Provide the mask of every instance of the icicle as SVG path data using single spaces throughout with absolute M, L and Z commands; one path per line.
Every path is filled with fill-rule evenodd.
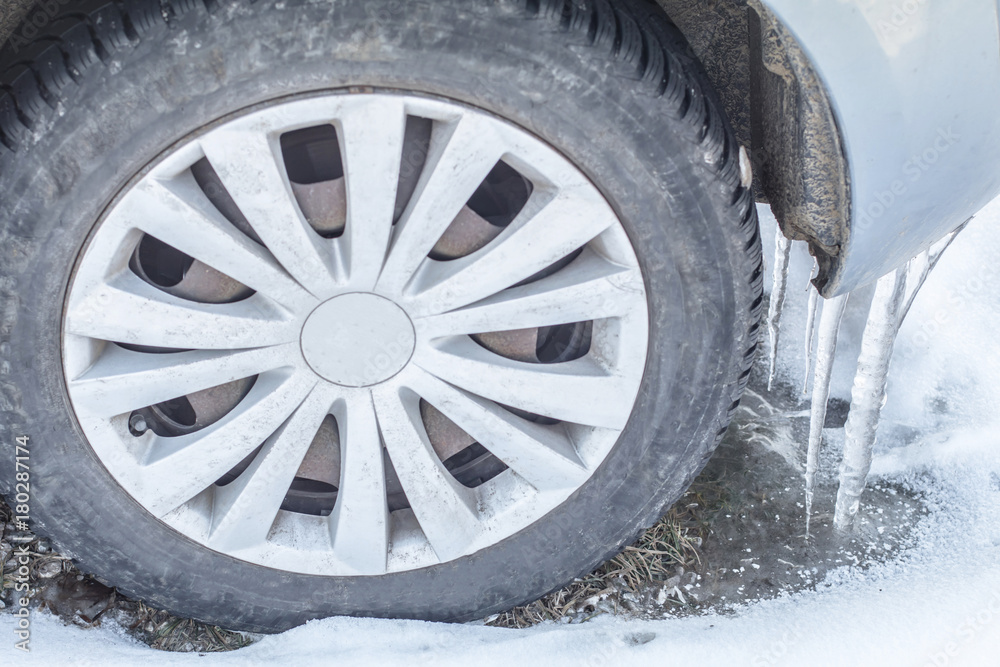
M 858 510 L 860 498 L 866 484 L 876 438 L 876 433 L 884 400 L 888 373 L 893 346 L 899 326 L 901 309 L 907 289 L 907 270 L 898 270 L 885 276 L 878 281 L 867 324 L 864 331 L 856 376 L 853 383 L 851 408 L 845 428 L 845 442 L 834 519 L 834 528 L 842 533 L 850 530 Z
M 870 468 L 882 406 L 884 402 L 888 371 L 894 343 L 900 327 L 921 288 L 943 254 L 965 226 L 965 224 L 910 261 L 905 268 L 883 277 L 878 283 L 864 335 L 852 392 L 852 405 L 845 428 L 845 443 L 834 520 L 835 529 L 841 532 L 848 532 L 853 525 Z
M 940 259 L 943 254 L 965 226 L 965 225 L 949 234 L 930 248 L 916 257 L 907 265 L 906 278 L 906 295 L 904 303 L 900 309 L 899 318 L 900 323 L 904 320 L 917 294 L 929 275 Z
M 806 484 L 806 538 L 810 533 L 810 524 L 813 495 L 823 428 L 825 422 L 832 370 L 836 352 L 837 340 L 841 323 L 848 299 L 850 294 L 844 294 L 825 301 L 819 323 L 819 338 L 816 353 L 816 365 L 814 374 L 805 480 Z
M 818 306 L 819 295 L 817 290 L 810 285 L 805 333 L 805 373 L 802 393 L 807 395 L 809 376 L 812 364 L 812 357 L 814 338 L 814 333 L 816 314 Z
M 786 290 L 791 242 L 784 235 L 779 227 L 777 227 L 775 241 L 775 261 L 773 271 L 771 296 L 769 304 L 768 319 L 767 323 L 770 339 L 769 373 L 768 378 L 768 392 L 772 389 L 773 384 L 776 374 L 776 365 L 778 344 L 780 332 L 780 321 Z

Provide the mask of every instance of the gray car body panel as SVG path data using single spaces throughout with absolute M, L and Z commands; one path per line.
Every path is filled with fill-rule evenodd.
M 824 293 L 828 297 L 865 285 L 898 267 L 971 217 L 1000 192 L 1000 37 L 996 0 L 770 0 L 765 3 L 798 39 L 826 87 L 837 118 L 850 171 L 851 209 L 848 242 L 836 259 Z

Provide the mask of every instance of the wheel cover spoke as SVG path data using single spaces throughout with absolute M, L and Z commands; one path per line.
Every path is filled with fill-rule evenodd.
M 268 348 L 231 352 L 197 351 L 158 355 L 144 354 L 120 348 L 111 348 L 85 374 L 70 382 L 70 389 L 78 406 L 109 417 L 251 376 L 289 364 L 295 349 L 294 344 Z
M 416 320 L 415 325 L 427 338 L 557 325 L 593 319 L 620 317 L 644 304 L 644 292 L 639 271 L 611 263 L 589 251 L 562 271 L 542 280 L 494 294 L 473 305 Z
M 419 426 L 420 422 L 418 396 L 410 390 L 390 387 L 373 393 L 376 410 L 387 450 L 420 525 L 435 552 L 442 561 L 461 555 L 481 530 L 475 494 L 460 485 L 448 472 L 435 453 L 426 433 Z
M 310 297 L 280 265 L 267 249 L 254 242 L 230 223 L 213 207 L 192 177 L 188 176 L 167 181 L 147 180 L 139 184 L 114 212 L 126 221 L 134 221 L 138 228 L 257 291 L 265 294 L 278 302 L 294 307 Z
M 338 406 L 343 441 L 350 444 L 343 449 L 341 465 L 341 491 L 330 519 L 333 550 L 338 559 L 358 572 L 368 574 L 381 574 L 385 572 L 389 537 L 389 514 L 386 499 L 382 446 L 375 410 L 370 393 L 363 392 L 352 395 Z
M 304 376 L 276 375 L 261 379 L 244 402 L 221 421 L 199 433 L 151 443 L 145 464 L 142 468 L 142 490 L 140 498 L 153 514 L 161 517 L 207 488 L 252 452 L 282 424 L 302 402 L 316 381 Z
M 432 566 L 486 549 L 540 520 L 582 487 L 612 451 L 630 416 L 643 376 L 648 340 L 648 309 L 643 277 L 625 229 L 598 189 L 566 157 L 525 131 L 491 115 L 453 102 L 402 93 L 320 94 L 282 101 L 215 124 L 162 157 L 117 198 L 96 228 L 68 286 L 63 327 L 63 359 L 70 402 L 91 447 L 123 490 L 167 525 L 207 548 L 274 569 L 333 576 L 374 576 Z
M 435 346 L 427 345 L 420 349 L 414 359 L 415 364 L 435 376 L 470 392 L 499 403 L 563 421 L 609 428 L 623 428 L 633 399 L 623 394 L 622 377 L 610 374 L 588 358 L 549 366 L 521 362 L 496 355 L 466 338 L 456 338 Z
M 66 325 L 67 333 L 93 338 L 137 345 L 179 349 L 206 349 L 221 350 L 271 346 L 295 341 L 298 336 L 297 327 L 270 304 L 255 298 L 232 304 L 205 304 L 189 301 L 166 293 L 146 283 L 133 273 L 122 273 L 109 281 L 98 285 L 83 297 L 71 299 Z
M 403 100 L 394 100 L 388 103 L 368 101 L 352 104 L 340 119 L 346 181 L 348 265 L 351 289 L 357 291 L 369 291 L 373 289 L 381 271 L 391 236 L 397 185 L 402 157 L 406 115 Z
M 456 388 L 426 373 L 413 373 L 412 387 L 416 393 L 436 407 L 490 451 L 539 490 L 568 487 L 575 488 L 584 481 L 588 473 L 585 465 L 578 457 L 572 443 L 565 433 L 557 429 L 549 429 L 519 417 L 493 403 Z
M 463 115 L 459 120 L 448 123 L 439 133 L 438 139 L 431 144 L 426 167 L 408 207 L 399 223 L 395 238 L 378 284 L 378 291 L 388 296 L 398 296 L 404 290 L 414 274 L 446 229 L 462 210 L 468 200 L 504 153 L 504 145 L 489 123 L 477 116 Z
M 315 386 L 286 422 L 265 441 L 261 451 L 247 470 L 233 482 L 216 490 L 210 544 L 215 548 L 223 551 L 236 550 L 259 544 L 264 542 L 290 486 L 312 440 L 337 397 L 337 390 L 328 386 Z
M 408 310 L 416 316 L 431 312 L 447 312 L 495 294 L 530 277 L 580 248 L 616 222 L 614 214 L 597 193 L 586 191 L 582 193 L 571 191 L 561 193 L 550 201 L 528 202 L 525 210 L 495 242 L 471 255 L 452 262 L 430 263 L 414 278 L 419 294 L 410 301 Z
M 295 201 L 294 194 L 280 163 L 276 138 L 272 132 L 241 129 L 215 131 L 202 140 L 201 144 L 206 156 L 251 226 L 282 265 L 305 288 L 318 298 L 328 297 L 340 277 L 332 250 L 309 225 Z

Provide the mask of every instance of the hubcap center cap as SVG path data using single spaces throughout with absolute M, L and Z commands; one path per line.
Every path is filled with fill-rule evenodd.
M 305 360 L 314 371 L 329 382 L 347 387 L 365 387 L 383 382 L 394 376 L 408 364 L 416 345 L 414 328 L 408 315 L 395 303 L 378 295 L 367 293 L 353 293 L 335 297 L 317 307 L 307 319 L 301 334 L 301 347 Z

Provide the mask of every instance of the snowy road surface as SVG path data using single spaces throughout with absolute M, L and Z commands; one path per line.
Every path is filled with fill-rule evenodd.
M 930 513 L 916 528 L 916 544 L 891 560 L 861 572 L 843 568 L 829 575 L 818 590 L 745 606 L 732 616 L 713 615 L 656 621 L 632 621 L 603 617 L 578 625 L 543 625 L 524 631 L 479 626 L 335 618 L 317 622 L 261 641 L 234 654 L 158 654 L 108 627 L 90 631 L 68 626 L 41 612 L 32 617 L 31 654 L 14 651 L 14 618 L 0 614 L 0 664 L 157 664 L 240 665 L 278 661 L 306 665 L 629 665 L 633 664 L 764 665 L 1000 665 L 1000 341 L 1000 293 L 996 257 L 1000 256 L 1000 199 L 983 211 L 949 250 L 919 296 L 899 337 L 873 474 L 887 480 L 907 479 L 924 494 Z M 780 348 L 778 377 L 800 385 L 805 366 L 803 344 L 809 258 L 797 246 L 793 250 Z M 831 394 L 848 399 L 869 291 L 854 296 L 846 316 Z M 772 238 L 771 218 L 764 216 L 764 239 Z

